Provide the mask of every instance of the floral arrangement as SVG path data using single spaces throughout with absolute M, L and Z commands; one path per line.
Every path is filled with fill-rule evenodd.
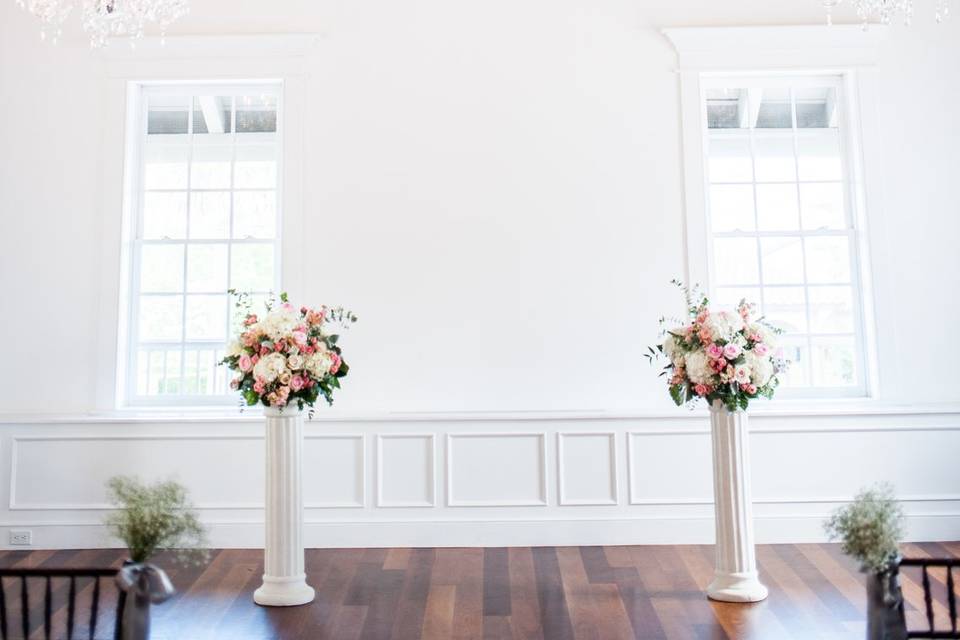
M 238 298 L 237 307 L 244 311 L 243 332 L 227 346 L 226 356 L 221 362 L 238 374 L 230 383 L 232 389 L 240 391 L 247 405 L 252 406 L 261 403 L 265 406 L 282 407 L 295 403 L 301 411 L 305 404 L 311 407 L 320 395 L 332 405 L 334 389 L 340 388 L 340 379 L 347 375 L 349 367 L 342 357 L 337 335 L 330 332 L 330 325 L 337 324 L 344 328 L 357 319 L 355 315 L 341 308 L 295 308 L 282 292 L 278 306 L 272 298 L 266 302 L 266 313 L 262 318 L 250 311 L 249 295 L 231 290 Z
M 664 357 L 669 361 L 660 375 L 668 376 L 670 396 L 678 406 L 705 398 L 711 405 L 718 400 L 730 410 L 747 409 L 750 400 L 760 397 L 771 398 L 779 382 L 777 375 L 787 367 L 775 342 L 781 331 L 760 318 L 754 318 L 755 306 L 742 300 L 735 310 L 715 310 L 710 308 L 708 299 L 700 294 L 696 287 L 692 289 L 676 281 L 672 282 L 684 290 L 689 318 L 685 321 L 676 321 L 677 326 L 663 331 L 663 343 L 648 348 L 651 362 Z M 661 326 L 667 325 L 669 320 L 661 317 Z
M 904 516 L 901 508 L 895 498 L 893 487 L 885 482 L 859 492 L 852 503 L 840 508 L 824 523 L 824 527 L 831 540 L 840 539 L 842 552 L 858 561 L 865 572 L 884 573 L 899 554 L 898 544 L 904 532 Z
M 192 508 L 186 488 L 174 481 L 162 481 L 152 484 L 145 484 L 135 477 L 117 476 L 108 479 L 107 486 L 110 502 L 118 508 L 107 516 L 105 522 L 112 535 L 126 543 L 132 562 L 145 563 L 159 551 L 173 550 L 177 559 L 185 561 L 194 560 L 201 563 L 206 557 L 206 553 L 202 548 L 206 543 L 205 531 Z

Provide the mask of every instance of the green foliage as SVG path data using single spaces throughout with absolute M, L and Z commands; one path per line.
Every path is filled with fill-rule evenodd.
M 895 498 L 893 487 L 885 482 L 859 492 L 852 503 L 836 510 L 823 525 L 831 540 L 840 540 L 842 552 L 860 562 L 862 570 L 877 573 L 885 571 L 891 562 L 898 554 L 898 544 L 904 532 L 904 517 L 901 507 Z
M 112 534 L 125 543 L 134 562 L 146 562 L 159 551 L 174 550 L 177 558 L 184 561 L 194 559 L 200 561 L 206 557 L 206 551 L 201 548 L 206 544 L 205 531 L 192 509 L 185 486 L 173 481 L 162 481 L 152 484 L 144 484 L 136 477 L 116 476 L 109 479 L 107 483 L 110 502 L 119 508 L 105 518 L 105 522 Z

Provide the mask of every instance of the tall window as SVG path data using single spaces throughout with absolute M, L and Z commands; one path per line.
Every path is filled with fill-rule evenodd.
M 730 305 L 744 297 L 759 303 L 762 312 L 785 330 L 786 357 L 794 362 L 784 384 L 813 394 L 834 395 L 861 395 L 866 391 L 863 327 L 854 208 L 851 185 L 848 121 L 843 106 L 841 77 L 705 78 L 702 84 L 706 128 L 705 143 L 712 288 L 715 300 Z
M 279 114 L 280 84 L 251 84 L 238 86 L 150 85 L 142 87 L 131 172 L 134 239 L 132 254 L 127 390 L 128 404 L 190 404 L 222 401 L 228 394 L 226 372 L 215 364 L 222 358 L 224 345 L 236 319 L 227 289 L 233 288 L 263 297 L 277 288 L 279 273 Z

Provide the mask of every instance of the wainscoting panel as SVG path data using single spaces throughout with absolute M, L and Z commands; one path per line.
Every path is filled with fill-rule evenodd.
M 306 423 L 304 455 L 305 539 L 308 546 L 469 546 L 708 543 L 714 538 L 709 420 L 704 411 L 637 414 L 440 414 L 339 417 L 330 414 Z M 175 478 L 186 485 L 217 547 L 258 547 L 263 541 L 263 419 L 246 413 L 243 417 L 0 417 L 0 546 L 7 548 L 9 529 L 32 531 L 34 548 L 116 546 L 100 523 L 108 510 L 103 483 L 114 474 L 134 474 L 146 479 Z M 960 439 L 960 407 L 953 409 L 897 409 L 753 413 L 750 422 L 755 523 L 759 543 L 823 541 L 822 519 L 862 487 L 883 479 L 895 484 L 907 514 L 909 539 L 960 539 L 960 474 L 956 473 Z
M 709 428 L 697 430 L 678 430 L 674 432 L 631 432 L 626 435 L 628 443 L 628 466 L 630 505 L 656 504 L 712 504 L 712 458 Z
M 567 506 L 616 505 L 618 501 L 617 452 L 615 433 L 574 433 L 564 432 L 558 434 L 557 442 L 558 450 L 558 488 L 559 504 Z
M 364 437 L 360 435 L 309 435 L 305 437 L 303 467 L 304 471 L 303 480 L 304 499 L 306 508 L 356 508 L 363 507 L 365 503 L 365 454 Z
M 377 507 L 432 507 L 435 503 L 435 473 L 434 436 L 430 434 L 391 434 L 377 436 Z
M 547 504 L 546 489 L 546 464 L 545 435 L 541 433 L 507 433 L 493 434 L 472 433 L 449 435 L 447 441 L 447 466 L 448 506 L 538 506 Z

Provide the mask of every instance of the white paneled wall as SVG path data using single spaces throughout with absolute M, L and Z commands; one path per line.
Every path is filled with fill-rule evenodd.
M 308 546 L 599 544 L 709 542 L 713 538 L 708 420 L 704 412 L 681 412 L 637 415 L 565 414 L 379 416 L 316 420 L 306 424 L 304 487 Z M 37 416 L 0 423 L 0 473 L 9 496 L 1 516 L 4 528 L 29 529 L 38 548 L 110 545 L 99 523 L 105 510 L 104 482 L 115 473 L 138 474 L 147 478 L 174 477 L 188 485 L 216 546 L 259 546 L 262 541 L 263 460 L 261 423 L 257 418 L 125 419 L 47 419 Z M 886 479 L 896 484 L 909 516 L 909 537 L 916 539 L 956 539 L 960 534 L 960 476 L 956 472 L 956 456 L 960 449 L 960 409 L 900 410 L 887 409 L 853 413 L 754 413 L 751 424 L 758 538 L 766 542 L 822 539 L 821 518 L 865 483 Z

